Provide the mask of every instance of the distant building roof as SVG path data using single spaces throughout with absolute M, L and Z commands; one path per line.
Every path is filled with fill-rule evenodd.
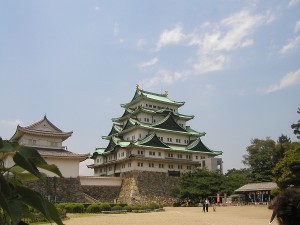
M 277 184 L 273 182 L 264 182 L 260 183 L 250 183 L 245 185 L 241 187 L 234 191 L 237 193 L 239 192 L 243 192 L 256 191 L 271 190 L 275 188 L 278 188 Z
M 22 127 L 18 125 L 15 134 L 11 137 L 10 141 L 14 142 L 18 142 L 21 137 L 26 134 L 42 136 L 55 137 L 61 137 L 63 141 L 70 137 L 71 136 L 73 132 L 64 132 L 58 128 L 52 123 L 51 123 L 45 115 L 42 119 L 28 126 L 24 127 Z M 44 124 L 44 126 L 40 125 Z M 40 128 L 43 127 L 43 129 Z

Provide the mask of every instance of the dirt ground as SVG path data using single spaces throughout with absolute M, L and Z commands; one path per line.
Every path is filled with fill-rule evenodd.
M 207 213 L 202 212 L 202 208 L 198 207 L 165 207 L 165 211 L 161 212 L 139 213 L 113 214 L 100 214 L 84 217 L 78 217 L 75 215 L 68 215 L 72 218 L 64 221 L 64 225 L 102 225 L 100 224 L 109 225 L 161 225 L 268 225 L 272 212 L 265 206 L 228 206 L 226 207 L 217 207 L 216 212 L 213 212 L 212 208 L 209 208 L 209 212 Z M 272 225 L 277 225 L 277 221 L 274 221 Z

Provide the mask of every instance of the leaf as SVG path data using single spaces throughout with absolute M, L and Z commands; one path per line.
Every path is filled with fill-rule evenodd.
M 5 140 L 3 141 L 2 142 L 2 146 L 0 148 L 0 152 L 14 152 L 18 150 L 18 144 L 9 142 L 10 141 Z
M 47 163 L 38 152 L 36 149 L 28 147 L 21 146 L 19 152 L 22 156 L 32 162 L 36 165 L 39 166 L 37 165 L 47 164 Z
M 0 205 L 3 210 L 6 211 L 10 218 L 11 218 L 12 222 L 13 225 L 17 225 L 20 221 L 22 217 L 22 210 L 23 206 L 22 202 L 17 199 L 6 199 L 6 198 L 1 191 L 0 194 Z
M 15 163 L 19 166 L 23 168 L 35 176 L 41 179 L 42 179 L 42 175 L 41 174 L 35 165 L 28 159 L 18 152 L 14 155 L 13 159 Z
M 20 156 L 21 155 L 29 161 L 36 165 L 37 167 L 42 168 L 46 170 L 56 174 L 61 177 L 63 176 L 56 165 L 49 165 L 38 152 L 36 149 L 31 148 L 22 146 L 19 151 Z
M 6 196 L 10 196 L 12 192 L 11 188 L 9 184 L 2 174 L 0 174 L 0 189 L 1 193 L 2 193 Z
M 48 165 L 50 164 L 44 164 L 42 165 L 38 165 L 38 167 L 49 171 L 56 174 L 61 177 L 62 177 L 62 175 L 60 171 L 56 165 L 52 164 Z
M 63 224 L 57 211 L 54 205 L 47 200 L 42 197 L 39 193 L 22 186 L 17 186 L 16 188 L 18 192 L 22 196 L 21 200 L 26 204 L 37 210 L 43 214 L 47 220 L 51 221 L 52 220 L 58 224 L 63 225 Z

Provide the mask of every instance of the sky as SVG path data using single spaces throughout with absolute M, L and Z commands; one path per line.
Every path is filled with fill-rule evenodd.
M 198 131 L 207 133 L 201 140 L 211 149 L 223 151 L 224 170 L 245 168 L 241 161 L 253 138 L 265 139 L 267 136 L 276 141 L 281 134 L 288 135 L 292 141 L 299 141 L 293 133 L 291 125 L 299 120 L 297 112 L 300 102 L 300 0 L 274 0 L 270 1 L 258 0 L 210 0 L 194 1 L 190 0 L 140 1 L 136 0 L 110 1 L 91 0 L 87 1 L 30 0 L 24 1 L 0 1 L 0 82 L 1 98 L 0 121 L 0 135 L 4 139 L 10 139 L 18 126 L 27 126 L 42 119 L 44 115 L 54 124 L 64 132 L 73 131 L 73 135 L 63 143 L 70 151 L 78 153 L 93 153 L 96 147 L 105 147 L 109 143 L 101 138 L 108 134 L 112 126 L 112 118 L 121 116 L 125 110 L 119 105 L 128 102 L 132 99 L 137 83 L 144 90 L 159 93 L 168 91 L 170 100 L 185 101 L 185 105 L 178 109 L 180 113 L 196 116 L 187 125 Z M 92 171 L 85 165 L 93 163 L 89 160 L 80 164 L 80 175 L 93 175 Z

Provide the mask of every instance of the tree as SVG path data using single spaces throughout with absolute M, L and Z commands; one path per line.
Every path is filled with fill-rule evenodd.
M 221 193 L 226 193 L 228 196 L 234 193 L 235 190 L 249 182 L 250 170 L 248 169 L 242 169 L 238 170 L 234 168 L 229 170 L 228 170 L 224 177 L 223 184 L 222 182 L 220 194 Z
M 54 205 L 44 198 L 38 193 L 24 186 L 23 181 L 33 176 L 39 179 L 44 180 L 44 175 L 37 169 L 40 168 L 50 171 L 60 176 L 62 176 L 58 168 L 54 165 L 47 164 L 46 162 L 35 149 L 19 145 L 15 143 L 11 143 L 8 141 L 3 141 L 0 136 L 0 224 L 10 225 L 27 224 L 21 220 L 27 218 L 32 218 L 33 215 L 30 212 L 30 207 L 42 213 L 48 221 L 53 221 L 59 225 L 63 225 L 59 215 Z M 5 159 L 11 155 L 14 164 L 8 168 L 5 164 Z
M 272 170 L 273 168 L 276 164 L 278 159 L 274 159 L 274 152 L 276 152 L 275 145 L 276 145 L 275 141 L 270 139 L 271 138 L 266 138 L 265 140 L 261 139 L 255 139 L 251 140 L 251 145 L 247 147 L 247 150 L 248 154 L 243 156 L 244 160 L 242 162 L 246 165 L 250 167 L 250 181 L 253 182 L 268 182 L 272 180 Z
M 223 180 L 223 176 L 219 171 L 213 172 L 211 172 L 206 169 L 199 169 L 197 170 L 189 173 L 185 173 L 180 177 L 179 186 L 180 186 L 179 191 L 179 197 L 182 199 L 189 199 L 193 201 L 199 202 L 199 200 L 205 197 L 216 195 L 220 190 L 220 185 L 222 184 Z
M 289 144 L 289 150 L 288 150 L 284 153 L 284 157 L 277 163 L 272 172 L 273 172 L 273 179 L 281 189 L 282 189 L 286 188 L 290 186 L 300 187 L 300 143 L 296 142 L 294 142 Z
M 294 124 L 291 125 L 291 128 L 294 129 L 294 134 L 298 137 L 296 138 L 300 139 L 300 120 L 298 120 L 298 122 Z M 300 114 L 300 109 L 299 107 L 297 113 Z

